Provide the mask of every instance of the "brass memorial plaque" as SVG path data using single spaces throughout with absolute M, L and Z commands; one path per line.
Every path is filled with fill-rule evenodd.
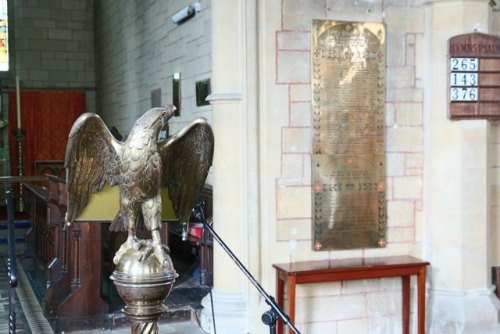
M 312 190 L 313 194 L 313 249 L 320 250 L 385 247 L 386 241 L 385 150 L 385 29 L 382 23 L 345 22 L 322 20 L 313 20 L 312 33 L 312 100 L 313 122 Z

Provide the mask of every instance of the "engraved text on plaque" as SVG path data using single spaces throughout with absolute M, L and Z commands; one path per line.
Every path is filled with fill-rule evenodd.
M 385 156 L 385 31 L 383 23 L 368 23 L 313 20 L 312 33 L 312 99 L 313 121 L 312 191 L 313 205 L 313 247 L 317 250 L 384 247 L 386 242 Z

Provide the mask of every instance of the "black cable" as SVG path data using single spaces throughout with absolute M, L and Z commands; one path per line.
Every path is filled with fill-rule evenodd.
M 210 286 L 210 282 L 208 282 L 208 276 L 207 272 L 202 273 L 203 276 L 204 274 L 204 280 L 207 285 L 209 289 L 209 293 L 211 306 L 212 322 L 213 322 L 214 334 L 216 334 L 217 333 L 216 328 L 215 315 L 213 301 L 213 297 L 212 293 L 213 287 L 213 279 L 212 282 L 212 286 Z M 204 222 L 205 220 L 204 214 L 199 206 L 197 206 L 197 212 L 201 212 L 200 214 L 196 215 L 195 216 L 196 220 L 201 218 Z M 202 231 L 202 236 L 201 240 L 208 246 L 208 240 L 209 236 L 207 237 L 206 237 L 205 233 L 205 228 L 203 228 Z M 205 252 L 204 257 L 205 257 L 204 261 L 208 262 L 209 258 L 208 257 L 210 256 L 208 252 Z M 202 203 L 197 203 L 203 207 L 204 203 L 205 202 L 200 202 Z
M 212 290 L 212 286 L 209 291 L 211 304 L 211 308 L 213 321 L 214 334 L 218 333 L 217 332 L 216 330 L 215 315 L 213 301 Z
M 268 312 L 263 318 L 262 320 L 267 321 L 269 315 L 276 317 L 273 321 L 266 323 L 269 325 L 271 333 L 275 333 L 275 325 L 278 318 L 296 334 L 300 334 L 300 332 L 291 321 L 288 315 L 284 311 L 276 302 L 274 298 L 268 294 L 236 256 L 229 248 L 220 237 L 208 223 L 205 218 L 203 210 L 204 202 L 200 200 L 195 205 L 193 209 L 194 217 L 203 223 L 205 228 L 207 229 L 222 248 L 254 286 L 264 298 L 266 303 L 271 307 L 272 312 Z

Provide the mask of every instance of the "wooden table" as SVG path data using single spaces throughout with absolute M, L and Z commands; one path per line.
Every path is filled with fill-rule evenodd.
M 277 302 L 282 308 L 284 304 L 284 292 L 286 283 L 288 294 L 288 312 L 291 322 L 295 322 L 295 307 L 296 285 L 301 284 L 336 281 L 394 277 L 402 277 L 402 292 L 403 334 L 410 334 L 410 275 L 417 275 L 418 325 L 418 334 L 425 334 L 425 288 L 427 267 L 430 263 L 411 256 L 393 256 L 391 257 L 383 257 L 360 259 L 353 259 L 331 260 L 299 262 L 279 264 L 272 265 L 277 271 Z M 278 333 L 283 334 L 283 323 L 279 320 L 278 327 Z

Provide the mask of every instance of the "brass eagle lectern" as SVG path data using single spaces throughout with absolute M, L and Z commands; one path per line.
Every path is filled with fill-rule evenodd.
M 70 131 L 65 160 L 67 172 L 68 204 L 66 219 L 67 225 L 71 224 L 85 208 L 92 193 L 101 190 L 106 183 L 120 188 L 120 208 L 110 227 L 113 231 L 128 230 L 128 237 L 116 253 L 113 261 L 116 267 L 112 277 L 120 295 L 127 305 L 123 310 L 132 320 L 132 333 L 157 333 L 157 318 L 166 310 L 163 301 L 168 295 L 177 276 L 171 261 L 168 248 L 161 244 L 159 232 L 161 221 L 161 202 L 160 187 L 166 186 L 176 214 L 183 225 L 183 239 L 187 236 L 188 224 L 192 209 L 204 184 L 212 161 L 214 146 L 214 137 L 211 127 L 204 118 L 197 118 L 176 134 L 163 140 L 158 140 L 159 133 L 176 110 L 173 105 L 162 108 L 154 108 L 146 112 L 138 119 L 124 142 L 116 140 L 98 115 L 87 112 L 78 118 Z M 141 221 L 150 232 L 153 240 L 141 240 L 136 237 L 136 230 Z

